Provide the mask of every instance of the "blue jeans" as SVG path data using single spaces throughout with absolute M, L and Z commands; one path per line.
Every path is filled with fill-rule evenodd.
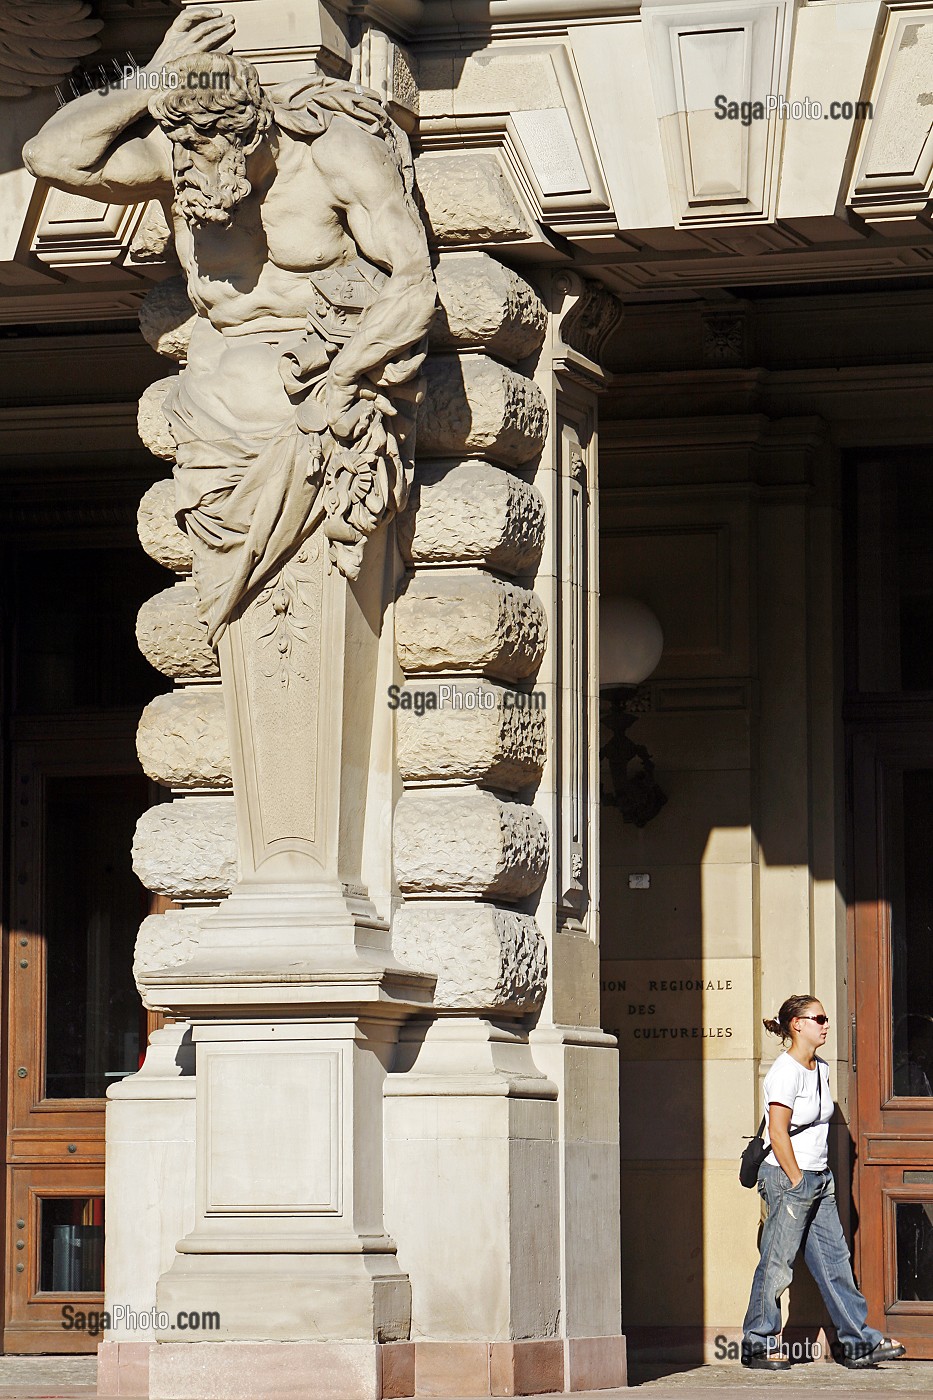
M 782 1326 L 780 1298 L 791 1282 L 795 1258 L 802 1243 L 806 1263 L 821 1293 L 837 1333 L 838 1343 L 848 1355 L 865 1355 L 883 1340 L 881 1333 L 866 1325 L 867 1304 L 854 1282 L 848 1247 L 837 1211 L 834 1180 L 829 1170 L 803 1172 L 803 1179 L 793 1189 L 782 1168 L 768 1160 L 760 1168 L 758 1190 L 767 1205 L 767 1216 L 762 1229 L 759 1260 L 743 1327 L 743 1352 L 778 1354 L 778 1337 Z

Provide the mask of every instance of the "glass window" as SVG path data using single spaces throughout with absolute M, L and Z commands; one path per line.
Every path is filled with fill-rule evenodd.
M 103 1290 L 104 1203 L 102 1197 L 40 1198 L 40 1259 L 39 1290 L 45 1292 L 80 1293 L 99 1293 Z
M 887 856 L 885 878 L 891 916 L 893 1086 L 897 1096 L 933 1098 L 933 862 L 929 859 L 933 834 L 933 769 L 914 769 L 899 774 L 900 800 L 889 803 L 890 819 L 887 834 Z
M 47 1021 L 46 1098 L 102 1098 L 109 1084 L 139 1068 L 140 1045 L 145 1045 L 144 1014 L 131 972 L 136 934 L 147 911 L 147 894 L 131 868 L 131 846 L 137 818 L 147 805 L 147 779 L 142 775 L 48 777 L 45 792 L 45 870 L 42 931 L 46 941 Z
M 933 1201 L 913 1202 L 899 1201 L 895 1203 L 897 1274 L 897 1300 L 902 1301 L 933 1301 Z

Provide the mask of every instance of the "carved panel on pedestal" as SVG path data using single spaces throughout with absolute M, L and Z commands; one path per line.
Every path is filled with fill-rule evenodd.
M 205 1215 L 277 1213 L 288 1210 L 333 1216 L 341 1214 L 341 1052 L 300 1048 L 293 1044 L 257 1048 L 249 1044 L 203 1047 L 206 1065 L 202 1111 L 211 1147 L 207 1163 Z

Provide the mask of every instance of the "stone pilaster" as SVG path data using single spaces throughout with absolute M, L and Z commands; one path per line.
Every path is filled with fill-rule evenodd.
M 546 760 L 548 716 L 535 700 L 535 681 L 549 642 L 547 615 L 534 583 L 545 541 L 545 504 L 530 479 L 549 431 L 548 405 L 530 370 L 547 330 L 547 308 L 529 282 L 485 253 L 441 252 L 437 274 L 440 306 L 426 366 L 427 394 L 419 426 L 419 468 L 413 497 L 398 529 L 407 569 L 396 607 L 396 646 L 404 681 L 397 699 L 397 757 L 404 786 L 394 820 L 395 875 L 402 898 L 393 920 L 393 946 L 399 959 L 436 975 L 435 1016 L 405 1027 L 395 1073 L 387 1080 L 387 1215 L 412 1281 L 412 1338 L 416 1345 L 416 1376 L 431 1364 L 431 1347 L 449 1343 L 502 1347 L 518 1342 L 554 1349 L 560 1310 L 556 1089 L 531 1059 L 526 1027 L 547 993 L 547 949 L 535 910 L 550 858 L 549 827 L 531 801 Z
M 436 973 L 435 1020 L 405 1027 L 395 1074 L 387 1082 L 387 1211 L 412 1283 L 416 1385 L 438 1386 L 434 1355 L 445 1338 L 465 1366 L 506 1343 L 534 1348 L 542 1367 L 556 1344 L 562 1389 L 602 1388 L 624 1383 L 618 1260 L 618 1084 L 614 1041 L 599 1029 L 598 868 L 598 770 L 596 405 L 603 379 L 598 352 L 621 312 L 613 297 L 573 274 L 541 271 L 538 290 L 486 254 L 456 254 L 451 203 L 432 225 L 448 229 L 437 272 L 442 305 L 427 367 L 430 389 L 421 440 L 431 453 L 399 533 L 409 572 L 397 605 L 396 640 L 404 679 L 397 710 L 397 756 L 404 787 L 395 815 L 395 869 L 402 900 L 392 926 L 397 957 Z M 441 156 L 433 157 L 428 214 L 444 184 Z M 456 697 L 474 691 L 475 709 L 456 709 Z
M 537 585 L 556 644 L 549 648 L 538 681 L 547 696 L 552 743 L 535 801 L 552 830 L 552 859 L 542 892 L 539 916 L 549 935 L 549 993 L 530 1036 L 533 1058 L 558 1088 L 560 1181 L 561 1330 L 565 1351 L 565 1388 L 571 1390 L 623 1385 L 626 1359 L 621 1330 L 619 1228 L 618 1065 L 614 1039 L 600 1029 L 599 966 L 599 905 L 598 442 L 598 397 L 605 384 L 599 355 L 622 316 L 622 306 L 605 288 L 570 271 L 556 270 L 542 278 L 550 314 L 548 338 L 538 366 L 538 381 L 550 399 L 551 433 L 536 481 L 548 511 L 548 547 Z

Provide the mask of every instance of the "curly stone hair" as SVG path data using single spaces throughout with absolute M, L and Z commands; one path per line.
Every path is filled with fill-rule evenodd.
M 765 1029 L 770 1033 L 780 1037 L 783 1042 L 792 1038 L 791 1023 L 795 1018 L 803 1015 L 809 1006 L 813 1005 L 818 999 L 810 995 L 797 994 L 790 997 L 783 1003 L 775 1018 L 766 1018 L 763 1022 Z
M 153 97 L 148 104 L 150 113 L 170 137 L 173 129 L 189 125 L 199 131 L 216 132 L 237 140 L 247 155 L 253 151 L 273 122 L 272 104 L 262 88 L 257 70 L 247 62 L 224 53 L 200 53 L 181 58 L 166 68 L 166 75 L 170 83 L 172 74 L 178 80 Z

